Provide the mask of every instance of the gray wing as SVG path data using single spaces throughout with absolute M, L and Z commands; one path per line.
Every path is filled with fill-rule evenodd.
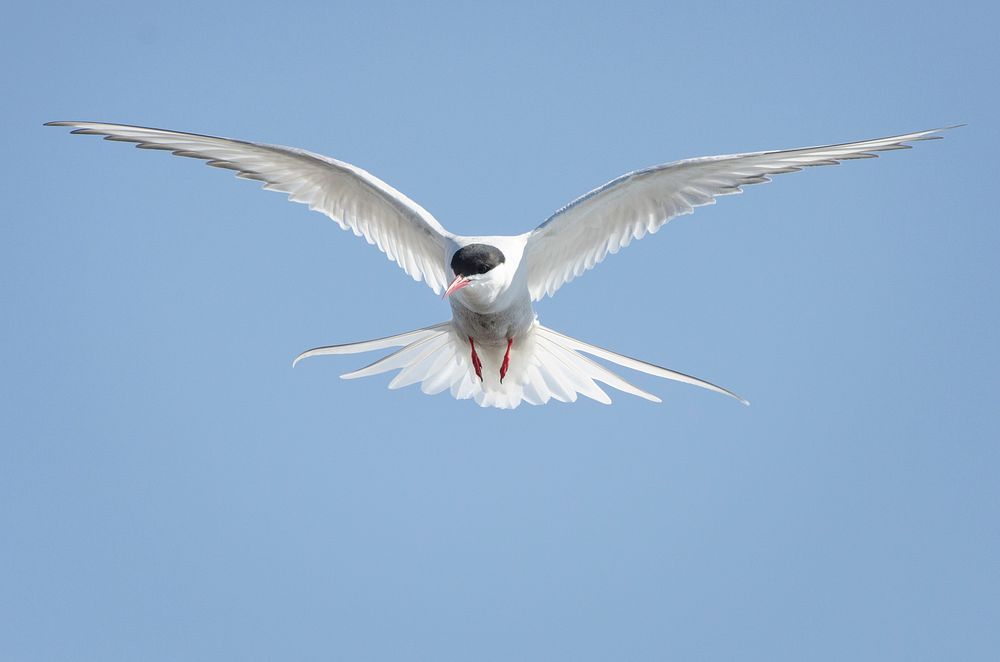
M 657 230 L 674 217 L 691 213 L 696 207 L 714 203 L 718 196 L 740 193 L 745 185 L 769 182 L 773 175 L 798 171 L 807 166 L 835 165 L 844 160 L 876 157 L 876 152 L 910 148 L 905 143 L 938 138 L 936 134 L 947 129 L 935 129 L 864 141 L 777 151 L 768 151 L 697 158 L 656 166 L 626 174 L 580 197 L 555 213 L 528 236 L 524 255 L 529 290 L 533 301 L 554 294 L 561 286 L 598 264 L 608 255 Z
M 447 283 L 444 269 L 447 249 L 451 235 L 427 211 L 398 191 L 361 168 L 328 157 L 298 149 L 231 139 L 136 126 L 90 122 L 58 121 L 46 125 L 76 127 L 72 133 L 102 135 L 108 140 L 137 143 L 138 148 L 166 150 L 176 155 L 206 160 L 209 165 L 235 171 L 238 177 L 264 182 L 264 189 L 287 193 L 290 200 L 306 204 L 312 209 L 320 211 L 348 230 L 374 244 L 416 281 L 422 280 L 437 293 L 443 292 Z

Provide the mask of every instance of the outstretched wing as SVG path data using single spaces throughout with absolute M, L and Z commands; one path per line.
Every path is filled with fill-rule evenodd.
M 331 158 L 299 149 L 224 138 L 134 126 L 91 122 L 57 121 L 46 125 L 76 127 L 72 133 L 102 135 L 108 140 L 137 143 L 138 148 L 167 150 L 176 155 L 206 160 L 209 165 L 236 171 L 238 177 L 264 182 L 264 189 L 287 193 L 290 200 L 308 205 L 310 209 L 321 211 L 347 230 L 375 245 L 416 281 L 423 280 L 438 294 L 446 287 L 445 260 L 450 234 L 424 209 L 394 188 L 362 169 Z
M 582 196 L 556 212 L 529 235 L 524 255 L 529 290 L 533 301 L 555 293 L 559 288 L 631 242 L 657 230 L 674 217 L 691 213 L 696 207 L 714 203 L 717 196 L 741 193 L 744 185 L 769 182 L 773 175 L 798 171 L 807 166 L 836 165 L 842 160 L 878 157 L 874 152 L 910 148 L 906 143 L 938 138 L 943 128 L 865 141 L 795 149 L 697 158 L 656 166 L 625 174 Z

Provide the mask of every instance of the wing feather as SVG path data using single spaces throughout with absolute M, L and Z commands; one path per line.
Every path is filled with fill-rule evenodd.
M 528 236 L 524 257 L 530 294 L 534 301 L 553 294 L 561 287 L 633 241 L 656 232 L 673 217 L 691 213 L 697 207 L 714 203 L 719 196 L 742 193 L 742 186 L 769 182 L 774 175 L 795 172 L 807 167 L 837 164 L 845 160 L 876 158 L 878 152 L 911 148 L 907 143 L 940 138 L 938 134 L 950 127 L 864 141 L 794 149 L 695 158 L 656 166 L 625 174 L 593 190 L 560 209 Z
M 265 189 L 286 193 L 291 201 L 301 203 L 328 216 L 345 229 L 375 245 L 416 281 L 424 281 L 438 294 L 446 287 L 445 261 L 451 235 L 426 210 L 392 187 L 361 168 L 325 156 L 294 148 L 202 135 L 127 125 L 90 122 L 58 121 L 46 125 L 74 127 L 73 134 L 103 135 L 106 140 L 136 143 L 137 148 L 169 151 L 176 155 L 204 160 L 211 166 L 235 171 L 237 177 L 263 182 Z

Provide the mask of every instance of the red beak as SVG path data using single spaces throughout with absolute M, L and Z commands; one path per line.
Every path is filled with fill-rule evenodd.
M 463 288 L 471 284 L 471 281 L 463 276 L 456 276 L 446 290 L 442 298 L 446 298 Z

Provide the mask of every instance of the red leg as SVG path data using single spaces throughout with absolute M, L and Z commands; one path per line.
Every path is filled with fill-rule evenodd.
M 483 381 L 482 372 L 482 366 L 481 361 L 477 354 L 475 347 L 474 342 L 471 336 L 469 336 L 469 340 L 471 348 L 471 358 L 473 366 L 477 376 L 479 377 L 480 381 Z
M 508 338 L 506 351 L 500 369 L 500 383 L 502 384 L 505 376 L 508 370 L 510 357 L 510 350 L 513 342 L 513 338 Z

